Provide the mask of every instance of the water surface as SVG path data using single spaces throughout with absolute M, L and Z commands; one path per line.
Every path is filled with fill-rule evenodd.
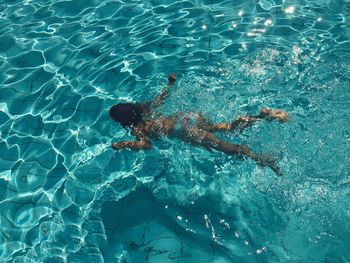
M 165 0 L 93 1 L 2 0 L 0 4 L 0 223 L 0 262 L 221 262 L 349 262 L 350 226 L 350 145 L 349 115 L 350 97 L 350 3 L 344 0 L 324 1 L 221 1 L 199 0 L 171 1 Z M 160 109 L 166 114 L 187 110 L 200 111 L 214 121 L 231 121 L 241 115 L 258 113 L 261 107 L 286 109 L 293 116 L 288 123 L 262 122 L 239 134 L 229 133 L 220 136 L 227 141 L 247 144 L 257 152 L 269 153 L 277 157 L 285 176 L 277 178 L 271 170 L 257 166 L 254 162 L 191 146 L 179 141 L 162 138 L 149 152 L 111 151 L 110 143 L 132 138 L 128 132 L 109 120 L 108 108 L 118 102 L 147 100 L 157 95 L 165 85 L 167 72 L 177 72 L 178 80 L 167 101 Z

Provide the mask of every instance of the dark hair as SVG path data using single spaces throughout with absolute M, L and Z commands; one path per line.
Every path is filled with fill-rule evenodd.
M 109 113 L 110 117 L 115 121 L 120 123 L 124 126 L 130 126 L 128 127 L 134 126 L 134 127 L 138 125 L 139 123 L 143 121 L 144 113 L 144 109 L 143 105 L 139 104 L 129 103 L 119 103 L 121 104 L 114 105 L 110 108 Z

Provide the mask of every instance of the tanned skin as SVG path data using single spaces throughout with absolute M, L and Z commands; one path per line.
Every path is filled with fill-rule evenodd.
M 207 119 L 200 113 L 197 114 L 197 123 L 194 127 L 188 128 L 178 136 L 175 131 L 175 125 L 182 113 L 180 112 L 170 116 L 162 116 L 155 118 L 151 117 L 153 111 L 158 107 L 163 104 L 169 92 L 173 87 L 176 80 L 176 74 L 170 74 L 168 78 L 168 85 L 149 105 L 149 107 L 145 107 L 144 116 L 144 120 L 135 127 L 130 127 L 136 139 L 135 141 L 125 141 L 112 144 L 112 148 L 116 150 L 124 149 L 141 150 L 148 150 L 152 148 L 151 138 L 158 138 L 161 136 L 166 136 L 180 139 L 194 145 L 223 152 L 229 155 L 245 156 L 250 158 L 261 165 L 270 167 L 278 176 L 283 175 L 276 164 L 275 159 L 267 155 L 262 155 L 254 153 L 248 146 L 230 143 L 226 142 L 215 136 L 215 132 L 241 131 L 259 121 L 264 120 L 278 120 L 283 123 L 289 119 L 288 113 L 282 110 L 270 110 L 266 108 L 262 108 L 259 115 L 255 116 L 242 116 L 233 122 L 213 123 Z

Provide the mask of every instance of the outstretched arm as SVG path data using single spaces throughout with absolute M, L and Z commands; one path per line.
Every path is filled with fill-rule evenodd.
M 143 132 L 136 130 L 135 130 L 131 133 L 136 136 L 136 141 L 125 141 L 114 143 L 112 144 L 112 148 L 115 150 L 123 149 L 142 150 L 148 150 L 152 148 L 152 145 L 150 140 Z
M 168 79 L 168 83 L 167 87 L 164 88 L 160 95 L 157 96 L 151 103 L 151 107 L 155 108 L 158 107 L 163 104 L 170 90 L 173 86 L 176 80 L 176 76 L 174 73 L 170 73 Z
M 152 148 L 152 146 L 150 142 L 144 141 L 125 141 L 121 142 L 115 143 L 112 144 L 112 148 L 115 150 L 124 149 L 141 150 L 148 150 Z

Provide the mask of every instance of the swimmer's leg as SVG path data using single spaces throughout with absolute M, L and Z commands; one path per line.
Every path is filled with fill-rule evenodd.
M 210 131 L 214 132 L 233 131 L 237 131 L 241 132 L 242 131 L 246 128 L 263 119 L 258 116 L 242 116 L 238 118 L 238 119 L 231 123 L 217 123 L 212 126 L 210 130 Z
M 229 143 L 221 140 L 212 133 L 205 130 L 200 129 L 196 128 L 192 128 L 187 130 L 183 139 L 191 143 L 191 144 L 213 149 L 223 152 L 230 155 L 246 156 L 252 159 L 259 164 L 265 166 L 269 166 L 278 176 L 282 175 L 282 174 L 274 159 L 268 156 L 262 155 L 257 154 L 251 151 L 248 146 Z
M 220 123 L 212 124 L 208 126 L 208 130 L 212 132 L 229 131 L 237 131 L 241 132 L 242 131 L 246 128 L 253 125 L 255 123 L 264 119 L 271 120 L 276 119 L 282 122 L 283 122 L 287 121 L 289 117 L 287 112 L 280 110 L 270 110 L 266 108 L 262 108 L 259 115 L 255 116 L 242 116 L 238 118 L 238 119 L 231 123 Z

